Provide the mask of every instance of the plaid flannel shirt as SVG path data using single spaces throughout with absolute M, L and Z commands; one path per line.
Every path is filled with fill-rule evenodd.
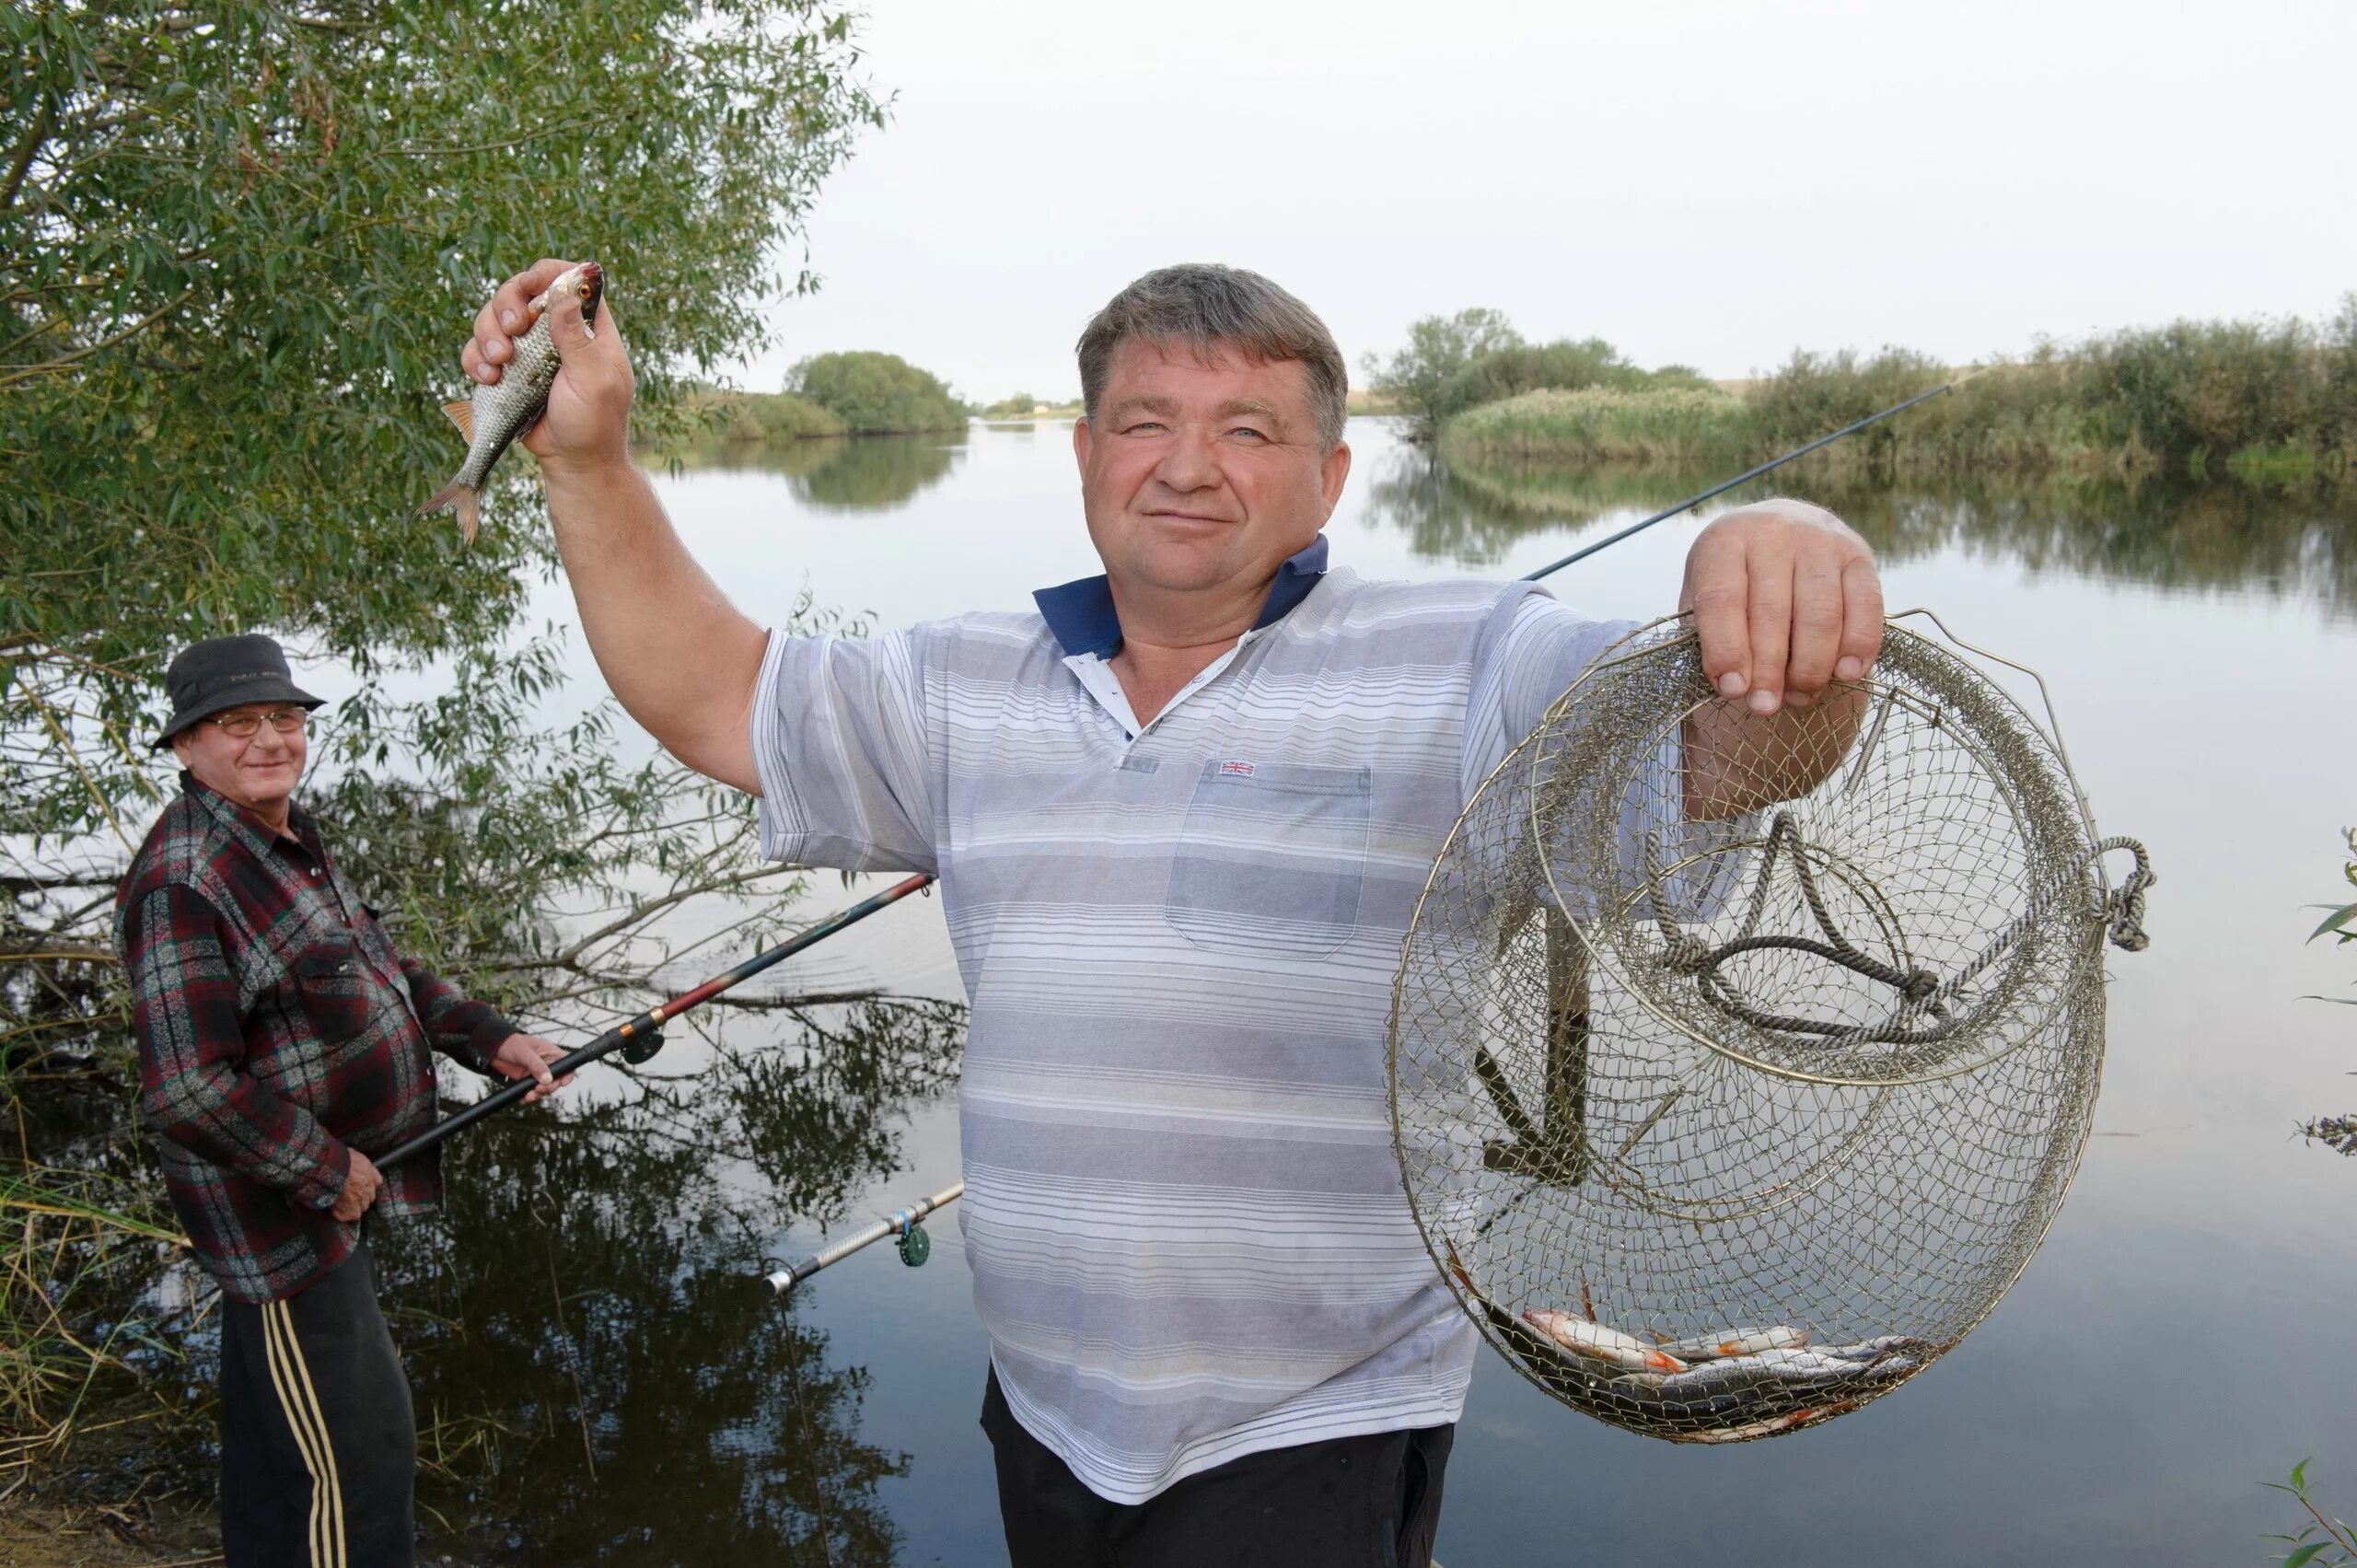
M 359 1231 L 329 1213 L 350 1172 L 350 1150 L 382 1154 L 435 1121 L 435 1049 L 481 1073 L 516 1026 L 401 955 L 329 857 L 311 816 L 296 805 L 282 834 L 183 772 L 181 792 L 153 827 L 119 890 L 114 935 L 133 988 L 144 1120 L 157 1133 L 169 1199 L 203 1261 L 234 1299 L 260 1303 L 288 1297 L 345 1259 Z M 439 1161 L 433 1151 L 388 1170 L 372 1213 L 399 1214 L 434 1206 L 440 1199 Z

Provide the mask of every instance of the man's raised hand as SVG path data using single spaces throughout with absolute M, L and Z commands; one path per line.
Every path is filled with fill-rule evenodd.
M 1858 679 L 1878 656 L 1883 632 L 1883 598 L 1872 551 L 1856 533 L 1823 508 L 1789 500 L 1774 500 L 1728 512 L 1705 528 L 1689 553 L 1678 608 L 1694 615 L 1704 672 L 1724 698 L 1745 700 L 1751 713 L 1764 715 L 1813 703 L 1832 679 Z
M 584 323 L 577 301 L 561 297 L 550 309 L 550 329 L 563 365 L 551 389 L 546 413 L 521 439 L 522 445 L 552 470 L 592 470 L 628 463 L 629 415 L 635 381 L 612 309 L 610 280 L 593 322 Z M 471 382 L 494 385 L 514 355 L 514 338 L 529 329 L 528 304 L 576 262 L 545 258 L 503 284 L 479 313 L 473 336 L 461 353 L 461 365 Z

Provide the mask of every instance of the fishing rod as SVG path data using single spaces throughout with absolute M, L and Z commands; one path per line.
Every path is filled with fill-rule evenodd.
M 1977 370 L 1929 389 L 1840 428 L 1664 509 L 1527 575 L 1521 580 L 1536 581 L 1574 563 L 1667 518 L 1688 511 L 1722 494 L 1938 395 L 1948 392 L 1980 372 Z
M 930 1237 L 922 1227 L 922 1219 L 961 1197 L 966 1186 L 961 1179 L 940 1191 L 882 1218 L 783 1270 L 766 1276 L 767 1282 L 780 1296 L 811 1275 L 888 1237 L 900 1236 L 899 1252 L 905 1265 L 921 1266 L 930 1254 Z
M 610 1029 L 549 1065 L 552 1077 L 558 1078 L 619 1051 L 633 1065 L 653 1056 L 662 1044 L 662 1025 L 784 959 L 809 947 L 907 896 L 932 886 L 935 877 L 919 873 L 850 907 L 774 947 L 757 954 L 723 973 Z M 539 1085 L 536 1077 L 517 1080 L 461 1109 L 372 1162 L 380 1169 L 394 1166 L 436 1145 L 453 1134 L 523 1099 Z

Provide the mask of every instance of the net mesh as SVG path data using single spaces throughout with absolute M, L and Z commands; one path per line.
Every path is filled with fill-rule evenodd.
M 1576 1408 L 1632 1431 L 1684 1441 L 1736 1442 L 1812 1424 L 1887 1392 L 1958 1342 L 2018 1276 L 2060 1206 L 2087 1135 L 2103 1054 L 2103 938 L 2139 947 L 2145 857 L 2131 841 L 2096 842 L 2058 745 L 1980 669 L 1930 639 L 1894 625 L 1870 677 L 1764 726 L 1710 692 L 1690 631 L 1670 621 L 1639 633 L 1589 669 L 1474 796 L 1439 856 L 1405 946 L 1392 1014 L 1390 1082 L 1402 1174 L 1425 1242 L 1482 1332 L 1526 1376 Z M 2107 850 L 2132 851 L 2136 869 L 2115 889 L 2103 875 Z

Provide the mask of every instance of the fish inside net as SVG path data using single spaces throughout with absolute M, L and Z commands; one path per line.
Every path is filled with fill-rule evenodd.
M 1392 1015 L 1390 1083 L 1401 1170 L 1426 1245 L 1485 1336 L 1528 1377 L 1580 1410 L 1637 1432 L 1685 1441 L 1740 1441 L 1808 1425 L 1876 1397 L 1929 1365 L 1985 1317 L 2030 1259 L 2063 1198 L 2087 1135 L 2103 1053 L 2105 941 L 2139 948 L 2146 857 L 2131 841 L 2099 841 L 2057 740 L 1967 657 L 1894 623 L 1870 676 L 1763 727 L 1710 691 L 1690 630 L 1674 620 L 1640 632 L 1585 674 L 1476 794 L 1440 854 L 1405 946 Z

